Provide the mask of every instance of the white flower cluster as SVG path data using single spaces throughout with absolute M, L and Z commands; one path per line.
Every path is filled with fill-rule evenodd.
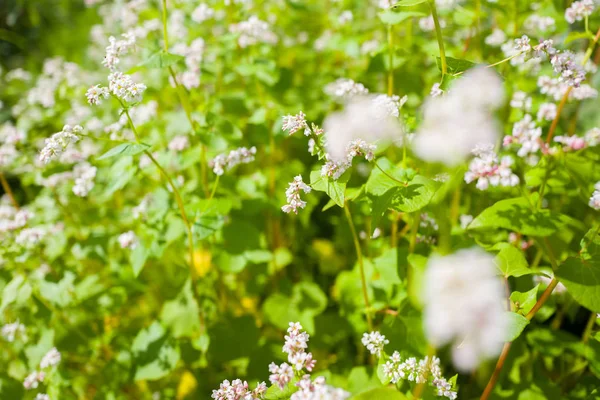
M 50 398 L 48 394 L 38 393 L 34 399 L 35 400 L 50 400 Z
M 554 31 L 556 23 L 554 18 L 546 16 L 542 16 L 535 14 L 531 15 L 525 20 L 524 25 L 525 29 L 530 32 L 541 32 Z
M 519 157 L 527 157 L 529 164 L 536 164 L 538 160 L 536 153 L 541 149 L 546 150 L 546 144 L 541 140 L 542 131 L 541 127 L 538 127 L 529 114 L 526 114 L 522 120 L 516 122 L 513 126 L 512 135 L 505 136 L 503 140 L 503 144 L 505 147 L 514 144 L 521 145 L 517 153 Z
M 437 390 L 437 397 L 445 397 L 452 400 L 457 399 L 457 392 L 452 390 L 452 386 L 442 375 L 440 365 L 440 359 L 434 356 L 430 359 L 427 355 L 424 359 L 418 360 L 413 357 L 402 360 L 399 352 L 395 351 L 389 359 L 383 366 L 383 373 L 393 384 L 406 380 L 419 384 L 425 383 L 429 380 L 431 385 Z
M 303 182 L 301 175 L 297 175 L 294 179 L 289 185 L 288 189 L 286 190 L 286 194 L 287 204 L 282 207 L 282 211 L 286 213 L 295 212 L 293 213 L 298 214 L 298 208 L 304 209 L 307 203 L 301 199 L 300 194 L 301 190 L 305 193 L 310 193 L 311 188 Z
M 504 31 L 500 29 L 496 28 L 494 29 L 493 29 L 492 33 L 485 38 L 485 43 L 489 46 L 494 47 L 498 47 L 505 43 L 506 41 L 506 35 Z
M 28 223 L 26 222 L 33 217 L 33 214 L 27 210 L 23 209 L 18 210 L 12 206 L 7 204 L 0 204 L 0 233 L 14 231 L 23 227 Z
M 312 382 L 310 375 L 304 375 L 303 378 L 295 385 L 300 389 L 291 395 L 290 400 L 344 400 L 350 397 L 350 393 L 338 388 L 333 387 L 326 384 L 325 378 L 321 376 L 316 378 Z
M 595 184 L 594 188 L 595 190 L 592 195 L 589 201 L 589 206 L 596 210 L 600 210 L 600 182 L 599 182 Z
M 272 385 L 277 385 L 280 389 L 284 389 L 287 384 L 294 378 L 295 371 L 301 371 L 305 369 L 310 372 L 314 367 L 316 363 L 311 354 L 305 351 L 308 346 L 309 335 L 302 330 L 302 326 L 297 321 L 296 323 L 290 322 L 287 331 L 288 335 L 285 336 L 285 342 L 282 351 L 288 354 L 288 360 L 289 364 L 285 362 L 278 366 L 274 363 L 269 364 L 269 372 L 272 374 L 268 377 Z
M 0 331 L 1 335 L 9 342 L 14 342 L 16 337 L 26 337 L 26 330 L 24 325 L 17 320 L 12 323 L 3 325 Z
M 431 15 L 427 17 L 420 18 L 418 22 L 419 26 L 420 29 L 425 32 L 433 32 L 435 29 L 435 23 L 433 18 Z M 443 30 L 447 25 L 445 19 L 439 19 L 440 26 Z
M 452 342 L 453 364 L 461 371 L 470 371 L 476 368 L 482 359 L 497 356 L 502 348 L 508 324 L 504 308 L 506 300 L 501 282 L 497 279 L 494 258 L 479 248 L 462 249 L 453 255 L 443 256 L 434 255 L 430 257 L 426 272 L 423 299 L 425 304 L 424 313 L 425 329 L 430 343 L 438 347 Z
M 8 167 L 15 161 L 20 154 L 16 146 L 16 145 L 24 140 L 25 136 L 23 132 L 12 124 L 8 122 L 0 126 L 0 167 Z
M 565 14 L 565 18 L 568 23 L 571 24 L 575 23 L 576 21 L 580 21 L 590 16 L 596 7 L 593 0 L 580 0 L 572 3 L 571 6 L 566 9 Z
M 181 43 L 173 47 L 172 52 L 185 57 L 185 62 L 187 70 L 180 74 L 178 78 L 182 85 L 189 90 L 199 87 L 201 74 L 201 63 L 203 59 L 205 44 L 204 39 L 198 38 L 193 40 L 189 46 Z
M 142 83 L 134 83 L 131 76 L 122 73 L 122 72 L 117 71 L 110 74 L 108 78 L 109 82 L 109 91 L 118 98 L 124 100 L 124 101 L 137 102 L 141 101 L 141 96 L 146 89 L 146 85 Z
M 184 135 L 180 135 L 175 137 L 169 142 L 168 147 L 169 150 L 175 152 L 181 152 L 189 147 L 190 143 L 189 142 L 188 136 Z
M 40 363 L 40 367 L 42 370 L 56 366 L 60 363 L 61 359 L 61 355 L 59 351 L 54 347 L 44 355 Z M 26 390 L 36 389 L 39 385 L 39 384 L 44 382 L 46 375 L 45 371 L 32 371 L 24 380 L 23 385 Z
M 93 188 L 95 184 L 94 180 L 97 172 L 97 168 L 92 166 L 88 162 L 83 162 L 76 165 L 73 170 L 73 175 L 75 180 L 75 184 L 72 190 L 75 195 L 81 197 L 86 197 Z
M 137 247 L 139 243 L 139 239 L 133 231 L 127 231 L 118 236 L 118 240 L 121 247 L 121 248 L 133 250 Z
M 561 52 L 558 52 L 553 55 L 551 59 L 551 63 L 555 73 L 559 74 L 559 80 L 564 82 L 568 85 L 574 87 L 579 87 L 585 79 L 586 73 L 582 66 L 575 61 L 575 55 L 569 51 L 565 51 Z
M 288 132 L 290 136 L 292 135 L 300 130 L 304 130 L 304 134 L 309 137 L 310 131 L 307 123 L 305 118 L 305 114 L 301 111 L 295 115 L 287 115 L 283 117 L 282 131 Z
M 329 155 L 326 155 L 327 159 L 326 163 L 321 167 L 321 176 L 329 177 L 335 180 L 339 179 L 352 165 L 354 157 L 360 156 L 364 156 L 367 161 L 372 161 L 374 158 L 374 151 L 376 150 L 376 146 L 368 143 L 361 139 L 355 139 L 347 144 L 345 160 L 339 161 L 334 161 L 329 158 Z
M 490 186 L 502 186 L 507 187 L 519 185 L 519 177 L 513 173 L 511 167 L 513 163 L 513 159 L 509 156 L 504 156 L 499 160 L 497 155 L 493 149 L 493 146 L 489 145 L 487 146 L 479 146 L 474 149 L 473 153 L 476 157 L 469 163 L 469 169 L 466 173 L 464 179 L 467 184 L 477 180 L 476 187 L 481 190 L 486 190 Z
M 537 84 L 542 94 L 545 94 L 551 97 L 556 101 L 558 101 L 562 98 L 569 88 L 569 85 L 558 78 L 553 78 L 546 76 L 540 76 L 538 79 Z M 587 84 L 582 84 L 578 87 L 573 87 L 569 94 L 569 99 L 582 100 L 592 98 L 596 98 L 598 95 L 598 91 Z
M 255 161 L 256 147 L 253 146 L 249 149 L 245 147 L 241 147 L 237 149 L 230 151 L 228 155 L 222 154 L 217 156 L 209 162 L 209 166 L 213 169 L 213 172 L 217 175 L 223 175 L 225 169 L 229 170 L 240 164 L 245 164 Z
M 530 111 L 532 104 L 532 98 L 528 96 L 525 92 L 519 91 L 514 92 L 510 102 L 510 107 L 521 110 L 526 111 Z
M 211 8 L 205 3 L 201 3 L 192 11 L 191 18 L 195 23 L 201 23 L 214 17 L 215 15 L 215 10 Z
M 245 48 L 259 43 L 264 43 L 273 45 L 277 43 L 278 39 L 277 35 L 272 32 L 268 23 L 259 19 L 255 16 L 251 16 L 248 20 L 230 26 L 229 29 L 231 33 L 239 33 L 238 43 L 241 48 Z
M 369 333 L 364 333 L 361 342 L 367 349 L 370 353 L 379 357 L 383 351 L 384 346 L 390 342 L 386 338 L 386 337 L 379 332 L 374 331 Z
M 446 95 L 427 99 L 423 109 L 424 120 L 413 141 L 413 148 L 418 157 L 426 161 L 433 162 L 441 162 L 449 166 L 457 164 L 465 160 L 476 145 L 495 143 L 499 134 L 492 112 L 503 103 L 504 93 L 502 82 L 496 73 L 484 67 L 477 67 L 468 71 L 459 79 L 455 83 Z
M 109 44 L 106 48 L 106 54 L 102 64 L 106 67 L 113 71 L 115 70 L 120 61 L 120 56 L 122 55 L 134 47 L 135 47 L 136 39 L 135 35 L 131 33 L 126 33 L 122 35 L 122 39 L 117 39 L 111 35 L 109 38 Z
M 540 121 L 544 120 L 547 121 L 553 121 L 557 114 L 557 105 L 554 103 L 543 103 L 539 106 L 537 114 L 537 120 Z
M 262 399 L 267 389 L 266 384 L 263 382 L 258 384 L 256 388 L 252 391 L 249 390 L 248 382 L 235 379 L 231 383 L 227 380 L 222 382 L 219 389 L 212 392 L 211 398 L 217 400 L 255 400 Z
M 80 139 L 80 134 L 84 129 L 79 125 L 71 126 L 66 124 L 61 131 L 52 135 L 50 138 L 45 139 L 45 145 L 41 151 L 39 159 L 45 164 L 49 163 L 51 160 L 56 158 L 64 152 L 69 144 L 78 142 Z
M 326 85 L 324 89 L 324 92 L 338 101 L 344 102 L 349 100 L 356 96 L 365 95 L 369 93 L 368 89 L 365 88 L 363 84 L 355 82 L 351 79 L 344 78 L 340 78 L 335 81 Z
M 46 229 L 39 227 L 33 227 L 31 228 L 26 228 L 21 230 L 15 239 L 15 243 L 26 248 L 32 248 L 36 246 L 48 233 Z

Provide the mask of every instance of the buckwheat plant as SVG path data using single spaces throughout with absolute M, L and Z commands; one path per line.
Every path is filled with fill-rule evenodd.
M 600 371 L 600 117 L 598 106 L 600 50 L 600 3 L 595 0 L 371 0 L 356 1 L 234 0 L 42 0 L 0 2 L 0 353 L 0 399 L 48 400 L 275 399 L 588 399 L 598 395 Z

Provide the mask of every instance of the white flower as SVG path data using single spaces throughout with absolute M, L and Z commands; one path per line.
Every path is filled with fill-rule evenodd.
M 293 213 L 298 214 L 298 208 L 305 208 L 306 202 L 301 199 L 300 194 L 301 190 L 305 193 L 310 193 L 311 188 L 303 182 L 301 175 L 297 175 L 294 179 L 289 185 L 288 190 L 287 188 L 286 193 L 287 205 L 282 206 L 282 210 L 286 213 L 295 212 Z
M 284 389 L 287 384 L 294 378 L 294 369 L 285 362 L 278 366 L 274 363 L 269 364 L 269 372 L 272 374 L 269 376 L 269 380 L 273 385 L 277 385 L 280 389 Z
M 75 180 L 75 184 L 72 190 L 74 194 L 80 197 L 86 197 L 95 185 L 94 179 L 96 178 L 97 168 L 92 166 L 88 162 L 83 162 L 75 166 L 73 170 L 73 175 Z
M 375 331 L 368 333 L 364 333 L 361 342 L 367 349 L 370 353 L 379 357 L 381 354 L 385 345 L 389 343 L 385 336 L 380 333 Z
M 227 400 L 231 399 L 236 400 L 256 400 L 261 399 L 266 392 L 267 388 L 264 382 L 259 383 L 254 391 L 250 391 L 248 387 L 248 382 L 237 379 L 230 382 L 226 379 L 220 384 L 220 388 L 217 390 L 213 390 L 211 397 L 212 399 L 221 400 Z
M 25 337 L 26 332 L 25 330 L 25 326 L 17 320 L 12 323 L 3 325 L 0 332 L 5 339 L 9 342 L 13 342 L 17 336 Z
M 108 98 L 110 94 L 109 93 L 108 88 L 98 85 L 94 85 L 86 92 L 86 96 L 89 104 L 94 105 L 100 104 L 102 99 Z
M 34 400 L 50 400 L 50 399 L 49 395 L 41 393 L 38 393 L 35 398 Z
M 301 110 L 298 114 L 294 115 L 287 115 L 283 117 L 283 122 L 282 129 L 285 133 L 286 130 L 290 136 L 300 130 L 304 130 L 308 128 L 304 113 Z
M 189 141 L 188 137 L 184 135 L 174 137 L 168 144 L 168 149 L 175 152 L 180 152 L 188 148 L 189 146 Z
M 544 103 L 540 105 L 540 106 L 537 113 L 537 120 L 539 121 L 543 120 L 548 121 L 553 121 L 556 116 L 557 111 L 557 107 L 555 103 Z
M 197 23 L 201 23 L 205 21 L 214 17 L 215 13 L 214 9 L 210 8 L 207 4 L 203 3 L 200 3 L 194 10 L 191 15 L 191 19 L 195 22 Z
M 483 67 L 477 67 L 466 72 L 462 78 L 458 79 L 446 95 L 433 98 L 428 98 L 423 108 L 424 120 L 413 141 L 413 148 L 416 154 L 422 159 L 429 162 L 441 162 L 450 166 L 455 165 L 465 160 L 470 154 L 471 150 L 479 144 L 492 144 L 496 142 L 499 132 L 491 111 L 500 106 L 503 100 L 503 88 L 501 80 L 495 73 Z
M 138 245 L 139 244 L 139 240 L 133 231 L 129 231 L 119 235 L 118 240 L 121 247 L 122 248 L 126 248 L 131 250 L 135 249 Z
M 566 9 L 565 14 L 565 18 L 568 23 L 571 24 L 575 23 L 576 21 L 580 21 L 591 15 L 595 8 L 596 7 L 593 0 L 582 0 L 573 2 L 570 7 Z
M 383 95 L 377 96 L 365 96 L 357 97 L 348 103 L 342 111 L 333 113 L 326 117 L 323 126 L 326 137 L 326 147 L 330 160 L 337 163 L 347 162 L 348 156 L 348 145 L 353 141 L 359 139 L 369 143 L 373 143 L 380 140 L 392 141 L 401 137 L 404 131 L 398 119 L 399 109 L 405 100 L 397 97 L 390 97 Z
M 55 366 L 59 364 L 61 360 L 61 356 L 60 352 L 55 348 L 57 347 L 54 347 L 46 353 L 42 359 L 40 363 L 40 368 L 44 369 L 47 368 Z
M 430 91 L 430 96 L 432 97 L 436 97 L 441 96 L 444 92 L 440 87 L 440 83 L 435 83 L 432 87 Z
M 340 78 L 335 81 L 326 85 L 324 89 L 324 92 L 338 101 L 344 102 L 350 100 L 356 96 L 362 95 L 366 95 L 369 91 L 365 88 L 363 84 L 354 81 L 350 79 Z
M 573 87 L 578 87 L 585 79 L 585 70 L 575 60 L 575 55 L 569 51 L 564 51 L 559 53 L 554 54 L 551 59 L 551 63 L 555 73 L 560 74 L 559 80 L 560 80 Z
M 490 186 L 516 186 L 519 182 L 518 176 L 512 172 L 511 168 L 513 161 L 511 157 L 505 155 L 499 162 L 497 154 L 493 151 L 493 146 L 478 146 L 472 152 L 477 156 L 469 163 L 469 168 L 464 178 L 466 183 L 470 183 L 477 180 L 476 187 L 481 190 L 485 190 Z
M 130 76 L 118 71 L 115 71 L 109 75 L 108 79 L 109 81 L 109 91 L 118 98 L 127 102 L 137 102 L 141 101 L 143 92 L 146 90 L 146 86 L 142 83 L 135 83 Z
M 524 35 L 521 38 L 515 39 L 515 49 L 520 52 L 524 52 L 525 53 L 530 51 L 531 49 L 530 40 L 528 36 Z
M 529 114 L 526 114 L 523 119 L 517 122 L 513 125 L 512 136 L 505 136 L 503 140 L 503 145 L 508 146 L 512 144 L 519 144 L 520 147 L 517 153 L 519 157 L 528 157 L 535 154 L 540 150 L 546 148 L 545 144 L 541 139 L 542 129 L 538 127 Z
M 120 61 L 120 56 L 121 56 L 135 46 L 136 39 L 134 34 L 130 33 L 122 34 L 122 39 L 117 40 L 115 37 L 111 36 L 109 38 L 109 46 L 106 47 L 106 54 L 102 64 L 111 70 L 115 70 Z
M 513 108 L 520 109 L 526 111 L 530 111 L 532 105 L 532 101 L 531 97 L 528 97 L 526 93 L 521 91 L 516 91 L 513 95 L 510 102 L 510 106 Z
M 451 342 L 454 364 L 460 371 L 470 371 L 476 368 L 481 360 L 497 356 L 501 349 L 508 325 L 504 309 L 506 300 L 503 287 L 496 275 L 496 267 L 492 256 L 477 248 L 461 250 L 449 256 L 434 255 L 430 257 L 426 271 L 423 298 L 425 304 L 424 315 L 425 329 L 429 340 L 436 348 Z
M 231 25 L 229 28 L 230 32 L 240 34 L 238 41 L 239 46 L 243 48 L 260 43 L 264 43 L 273 45 L 277 43 L 278 39 L 276 34 L 272 32 L 268 23 L 260 20 L 255 16 L 251 16 L 247 21 L 239 22 L 241 23 Z
M 536 275 L 533 277 L 533 281 L 535 284 L 539 284 L 538 283 L 542 285 L 542 287 L 546 287 L 551 283 L 551 279 L 545 276 L 541 275 Z M 567 293 L 567 289 L 564 285 L 563 283 L 559 282 L 556 286 L 552 292 L 553 295 L 559 295 L 559 296 L 564 294 Z
M 41 371 L 35 371 L 31 373 L 25 378 L 25 379 L 23 383 L 24 388 L 27 390 L 34 389 L 38 387 L 40 383 L 44 381 L 45 377 L 45 373 Z
M 430 16 L 422 18 L 419 19 L 418 23 L 421 30 L 425 32 L 431 32 L 435 30 L 435 23 L 433 18 L 430 14 Z M 440 26 L 443 30 L 446 26 L 445 20 L 440 18 L 439 20 Z
M 46 236 L 47 232 L 44 228 L 34 227 L 32 228 L 26 228 L 20 231 L 15 239 L 15 243 L 22 246 L 26 248 L 33 248 Z
M 524 25 L 525 29 L 530 32 L 543 32 L 550 31 L 555 29 L 555 20 L 551 17 L 545 16 L 541 16 L 536 14 L 532 14 L 525 20 Z
M 311 381 L 310 375 L 304 375 L 302 379 L 295 384 L 300 389 L 291 395 L 290 400 L 344 400 L 350 397 L 350 393 L 338 388 L 327 385 L 324 377 L 318 377 Z
M 245 147 L 241 147 L 237 149 L 230 151 L 228 155 L 222 154 L 218 155 L 213 159 L 209 162 L 209 166 L 213 168 L 213 172 L 217 175 L 223 175 L 225 169 L 230 169 L 240 164 L 246 164 L 251 162 L 255 160 L 256 148 L 254 146 L 249 149 Z
M 352 11 L 348 10 L 344 10 L 339 16 L 338 18 L 338 22 L 340 25 L 344 25 L 350 22 L 352 22 L 353 18 L 353 14 Z
M 460 219 L 460 224 L 461 228 L 466 229 L 469 224 L 473 221 L 473 216 L 471 215 L 462 215 L 458 218 Z
M 84 128 L 78 125 L 72 127 L 69 125 L 65 125 L 61 131 L 52 135 L 51 137 L 45 140 L 45 146 L 40 152 L 40 160 L 46 164 L 63 153 L 69 144 L 78 142 L 80 139 L 80 134 Z
M 600 210 L 600 182 L 599 182 L 595 184 L 595 190 L 592 195 L 589 201 L 589 206 L 596 210 Z

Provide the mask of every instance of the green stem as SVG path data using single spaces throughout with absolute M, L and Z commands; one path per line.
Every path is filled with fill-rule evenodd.
M 388 73 L 387 92 L 388 96 L 393 96 L 394 80 L 394 69 L 393 65 L 394 61 L 394 49 L 393 30 L 393 26 L 388 24 L 388 47 L 389 55 L 388 53 L 389 59 L 388 58 L 389 66 Z
M 218 187 L 220 175 L 217 175 L 209 198 L 208 198 L 207 202 L 202 211 L 201 214 L 204 214 L 208 208 L 216 192 L 217 187 Z
M 162 20 L 163 26 L 164 44 L 164 48 L 167 53 L 169 49 L 168 39 L 167 22 L 167 7 L 166 0 L 162 0 Z
M 595 322 L 598 317 L 596 312 L 592 312 L 587 323 L 582 338 L 582 342 L 586 344 L 591 336 L 591 335 Z
M 346 202 L 344 208 L 345 213 L 352 235 L 358 262 L 360 270 L 362 289 L 365 304 L 367 321 L 369 330 L 372 332 L 373 328 L 371 316 L 371 309 L 368 295 L 366 278 L 364 269 L 364 265 L 361 247 L 360 244 L 359 239 L 354 226 L 349 206 Z
M 194 256 L 194 249 L 192 227 L 185 211 L 184 203 L 179 191 L 171 178 L 164 168 L 159 164 L 150 151 L 146 150 L 144 152 L 159 170 L 168 183 L 172 190 L 181 215 L 187 230 L 188 242 L 190 261 L 190 272 L 193 280 L 196 276 L 196 272 Z M 121 102 L 131 128 L 138 142 L 140 142 L 140 137 L 128 111 L 124 104 Z
M 441 27 L 437 13 L 436 5 L 435 4 L 435 0 L 429 0 L 429 4 L 431 9 L 432 16 L 434 21 L 436 36 L 438 43 L 440 54 L 440 59 L 442 74 L 443 78 L 447 73 L 447 63 L 444 46 L 442 34 Z

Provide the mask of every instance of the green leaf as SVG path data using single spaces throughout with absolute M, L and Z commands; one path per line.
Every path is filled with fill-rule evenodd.
M 506 333 L 505 340 L 507 342 L 511 342 L 518 338 L 525 328 L 529 323 L 528 319 L 521 315 L 516 313 L 507 311 L 505 313 L 507 318 L 509 322 L 509 327 Z
M 138 277 L 145 264 L 147 259 L 149 255 L 149 251 L 141 242 L 130 252 L 129 259 L 135 277 Z
M 503 200 L 486 209 L 469 224 L 467 230 L 485 230 L 502 228 L 530 236 L 545 237 L 551 235 L 564 226 L 568 218 L 560 214 L 545 209 L 541 210 L 531 208 L 530 204 L 526 198 L 521 197 Z M 534 201 L 536 196 L 532 196 L 532 201 Z
M 366 183 L 365 187 L 367 194 L 380 196 L 387 192 L 392 188 L 403 186 L 415 177 L 416 174 L 414 170 L 410 169 L 403 169 L 395 166 L 387 158 L 381 158 L 376 161 L 379 168 L 377 166 L 373 168 Z
M 325 192 L 338 206 L 343 208 L 345 200 L 344 195 L 347 181 L 349 177 L 349 173 L 346 173 L 337 180 L 327 177 L 322 177 L 320 171 L 312 171 L 310 175 L 310 181 L 313 189 L 317 191 Z
M 123 143 L 114 147 L 96 159 L 99 160 L 106 159 L 111 157 L 132 156 L 140 153 L 150 148 L 150 146 L 146 144 L 140 143 Z
M 378 13 L 379 19 L 384 23 L 390 25 L 395 25 L 400 23 L 410 18 L 415 17 L 423 17 L 427 15 L 421 12 L 413 11 L 399 12 L 395 12 L 391 10 L 386 10 Z
M 511 276 L 516 277 L 535 273 L 535 271 L 529 268 L 528 263 L 522 251 L 507 243 L 506 246 L 502 248 L 496 257 L 495 262 L 502 276 L 506 278 Z
M 521 314 L 526 315 L 530 312 L 537 300 L 537 295 L 538 289 L 540 285 L 538 284 L 532 289 L 526 292 L 521 292 L 515 291 L 510 295 L 510 299 L 518 308 L 518 310 Z
M 182 62 L 186 59 L 183 56 L 166 52 L 162 50 L 151 55 L 147 60 L 142 63 L 143 66 L 150 68 L 160 68 L 158 69 L 166 68 L 179 62 Z
M 556 276 L 567 288 L 572 297 L 580 304 L 596 313 L 600 312 L 600 259 L 596 258 L 588 260 L 583 260 L 579 258 L 570 257 L 560 266 L 556 272 Z
M 25 281 L 24 275 L 16 275 L 4 288 L 2 295 L 2 302 L 0 306 L 0 311 L 3 311 L 8 305 L 12 303 L 17 299 L 19 291 Z
M 135 357 L 136 370 L 135 375 L 135 380 L 155 380 L 167 376 L 176 366 L 180 358 L 179 348 L 172 341 L 168 339 L 165 330 L 160 323 L 156 321 L 147 328 L 140 331 L 133 342 L 132 347 Z
M 176 338 L 187 337 L 193 337 L 200 332 L 199 307 L 192 293 L 192 284 L 190 279 L 184 285 L 181 291 L 175 299 L 165 302 L 162 309 L 160 318 L 164 325 L 170 328 L 172 336 Z
M 407 7 L 416 5 L 424 3 L 428 1 L 429 0 L 400 0 L 400 1 L 396 3 L 391 7 Z
M 476 64 L 470 61 L 462 59 L 458 59 L 450 57 L 446 57 L 447 68 L 447 72 L 451 74 L 455 74 L 463 72 L 475 66 Z M 437 61 L 438 68 L 440 71 L 442 70 L 440 57 L 436 57 Z
M 269 387 L 265 394 L 264 400 L 286 400 L 290 399 L 291 395 L 300 389 L 296 386 L 297 378 L 295 378 L 289 382 L 287 386 L 282 390 L 276 385 Z
M 438 183 L 430 179 L 423 176 L 417 175 L 409 182 L 407 186 L 402 186 L 392 189 L 394 192 L 391 202 L 390 207 L 398 211 L 411 213 L 420 210 L 428 205 L 439 187 Z
M 397 389 L 389 387 L 382 388 L 378 388 L 366 391 L 359 394 L 351 398 L 353 400 L 406 400 L 407 398 L 404 394 L 400 393 Z
M 388 385 L 390 383 L 391 379 L 391 378 L 384 373 L 384 366 L 386 363 L 386 359 L 387 358 L 382 355 L 379 359 L 377 367 L 377 376 L 382 384 L 384 385 Z

